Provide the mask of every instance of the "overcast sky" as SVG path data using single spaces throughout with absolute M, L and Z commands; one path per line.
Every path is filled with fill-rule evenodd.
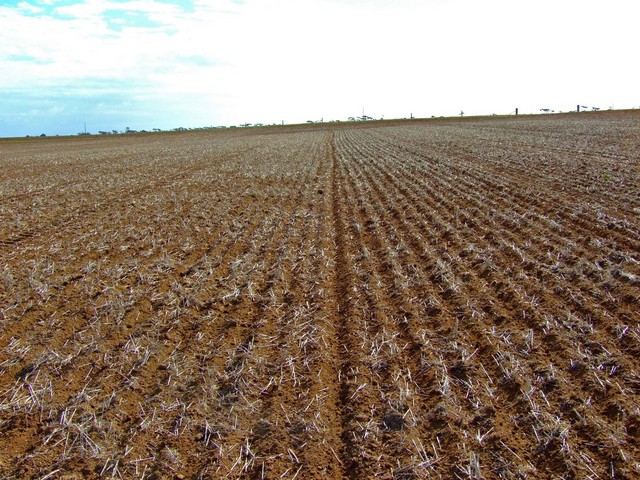
M 578 104 L 603 108 L 640 108 L 640 66 L 638 59 L 640 4 L 638 0 L 288 0 L 46 0 L 4 1 L 0 5 L 0 136 L 74 134 L 83 130 L 86 121 L 87 131 L 237 125 L 244 122 L 268 124 L 343 119 L 364 113 L 376 118 L 428 117 L 435 115 L 510 114 L 519 106 L 520 112 L 538 112 L 542 107 L 567 112 Z

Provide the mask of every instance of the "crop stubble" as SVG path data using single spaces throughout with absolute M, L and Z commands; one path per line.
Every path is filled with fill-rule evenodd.
M 635 111 L 560 116 L 370 123 L 123 136 L 0 142 L 0 433 L 0 474 L 5 478 L 82 478 L 631 478 L 640 475 L 640 338 L 639 193 L 640 115 Z

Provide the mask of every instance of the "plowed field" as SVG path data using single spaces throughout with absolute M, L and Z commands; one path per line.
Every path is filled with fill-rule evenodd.
M 129 478 L 538 479 L 640 478 L 640 111 L 547 116 L 368 123 L 95 137 L 1 140 L 0 150 L 0 478 Z

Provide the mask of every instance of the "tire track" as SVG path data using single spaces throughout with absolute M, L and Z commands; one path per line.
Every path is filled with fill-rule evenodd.
M 334 329 L 337 335 L 336 344 L 338 357 L 335 361 L 339 367 L 338 373 L 339 385 L 338 408 L 341 418 L 340 435 L 342 442 L 339 452 L 340 463 L 344 470 L 344 477 L 352 479 L 359 477 L 360 473 L 356 459 L 358 453 L 351 434 L 352 426 L 355 420 L 353 411 L 350 406 L 355 391 L 349 381 L 348 377 L 355 367 L 351 354 L 358 349 L 350 324 L 353 314 L 352 310 L 351 293 L 353 282 L 352 275 L 349 269 L 350 260 L 347 253 L 348 239 L 344 222 L 345 214 L 345 201 L 341 184 L 342 178 L 339 172 L 339 159 L 336 152 L 335 135 L 331 142 L 331 179 L 332 223 L 334 239 L 335 275 L 333 296 L 334 294 L 337 321 Z

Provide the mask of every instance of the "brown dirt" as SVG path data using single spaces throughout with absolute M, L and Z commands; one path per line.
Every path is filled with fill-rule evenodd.
M 519 479 L 640 478 L 640 189 L 640 111 L 545 116 L 366 123 L 60 139 L 0 140 L 0 476 L 4 478 L 179 478 Z

